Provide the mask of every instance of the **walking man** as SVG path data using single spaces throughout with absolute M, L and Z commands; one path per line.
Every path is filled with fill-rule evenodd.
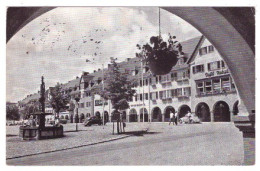
M 175 116 L 174 114 L 175 119 L 174 122 L 175 120 L 175 125 L 178 125 L 178 113 L 179 112 L 175 111 Z
M 170 125 L 172 121 L 173 124 L 174 126 L 175 117 L 174 119 L 174 114 L 171 110 L 170 112 L 170 120 L 169 125 Z

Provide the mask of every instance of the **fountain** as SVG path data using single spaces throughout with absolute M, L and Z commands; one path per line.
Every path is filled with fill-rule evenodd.
M 44 78 L 42 75 L 40 94 L 41 95 L 39 99 L 39 101 L 41 105 L 41 112 L 36 112 L 30 115 L 37 118 L 39 125 L 34 125 L 20 126 L 19 131 L 19 137 L 20 137 L 24 140 L 30 140 L 34 139 L 38 140 L 45 139 L 62 137 L 63 135 L 63 127 L 62 125 L 58 126 L 52 125 L 54 126 L 45 126 L 45 116 L 48 115 L 52 115 L 52 113 L 45 113 L 45 87 Z

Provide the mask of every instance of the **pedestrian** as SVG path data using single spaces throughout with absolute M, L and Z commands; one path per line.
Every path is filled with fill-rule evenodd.
M 170 125 L 172 121 L 173 124 L 174 126 L 174 119 L 175 121 L 174 114 L 171 110 L 170 112 L 170 120 L 169 125 Z
M 189 123 L 191 123 L 191 112 L 189 110 L 187 114 Z
M 175 125 L 178 125 L 178 113 L 179 112 L 175 111 L 175 116 L 174 114 L 175 120 Z

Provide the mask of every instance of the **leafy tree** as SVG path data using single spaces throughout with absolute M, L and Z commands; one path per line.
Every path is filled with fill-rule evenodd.
M 20 117 L 18 107 L 15 105 L 10 105 L 6 104 L 6 119 L 9 120 L 19 120 Z
M 22 118 L 25 119 L 29 118 L 29 115 L 33 113 L 41 111 L 40 110 L 40 104 L 38 100 L 31 100 L 26 104 L 23 105 L 25 106 L 21 109 L 20 110 L 19 112 Z
M 106 99 L 110 99 L 112 104 L 113 109 L 117 110 L 116 111 L 120 110 L 124 110 L 128 108 L 129 108 L 129 106 L 128 101 L 132 98 L 135 93 L 135 90 L 133 89 L 133 85 L 127 78 L 124 74 L 120 72 L 119 67 L 115 60 L 113 58 L 111 61 L 112 64 L 108 71 L 105 75 L 105 90 L 102 94 L 101 96 L 102 96 Z
M 50 94 L 51 96 L 50 103 L 53 108 L 55 112 L 57 117 L 58 117 L 59 113 L 61 109 L 65 109 L 67 104 L 70 102 L 70 96 L 67 94 L 65 94 L 63 93 L 61 85 L 58 83 L 55 87 L 51 89 Z

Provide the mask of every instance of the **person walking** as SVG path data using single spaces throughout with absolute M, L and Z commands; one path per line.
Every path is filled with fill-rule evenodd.
M 175 120 L 175 125 L 178 125 L 178 112 L 176 110 L 175 113 L 174 118 L 175 116 L 174 122 Z
M 187 114 L 189 121 L 190 124 L 191 122 L 191 112 L 189 110 Z
M 169 125 L 170 125 L 172 121 L 173 124 L 174 126 L 174 119 L 175 121 L 174 114 L 171 110 L 170 112 L 170 120 Z

